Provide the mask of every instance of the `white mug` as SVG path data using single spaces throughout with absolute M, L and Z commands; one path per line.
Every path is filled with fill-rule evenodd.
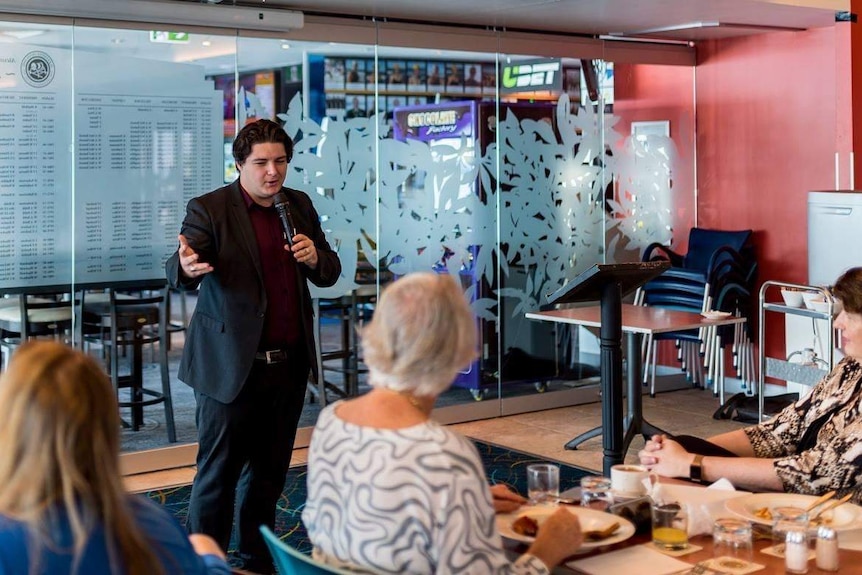
M 646 494 L 647 489 L 644 483 L 644 479 L 652 479 L 657 476 L 641 465 L 618 464 L 611 467 L 611 488 L 614 493 L 622 495 L 633 496 L 641 496 Z

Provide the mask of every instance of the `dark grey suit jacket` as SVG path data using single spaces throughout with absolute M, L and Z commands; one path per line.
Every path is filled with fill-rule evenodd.
M 238 180 L 229 185 L 189 201 L 181 232 L 200 257 L 200 261 L 212 264 L 214 271 L 197 279 L 182 278 L 177 252 L 166 261 L 166 275 L 171 286 L 181 289 L 200 289 L 197 305 L 188 329 L 178 377 L 196 390 L 224 403 L 229 403 L 238 396 L 251 369 L 263 329 L 267 300 L 257 242 Z M 304 192 L 283 187 L 289 199 L 295 227 L 314 242 L 318 253 L 318 264 L 315 271 L 302 264 L 298 265 L 304 337 L 309 361 L 316 380 L 316 354 L 312 330 L 313 312 L 306 279 L 321 287 L 331 286 L 338 280 L 341 270 L 340 260 L 327 242 L 311 200 Z

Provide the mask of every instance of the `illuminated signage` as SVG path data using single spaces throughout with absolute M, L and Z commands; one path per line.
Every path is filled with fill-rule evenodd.
M 163 43 L 184 44 L 189 42 L 189 34 L 185 32 L 155 31 L 150 31 L 150 41 L 154 43 Z
M 453 132 L 458 128 L 459 113 L 455 110 L 447 110 L 422 111 L 412 112 L 407 115 L 407 124 L 408 128 L 426 128 L 426 134 Z
M 507 93 L 542 91 L 548 90 L 557 91 L 562 91 L 562 65 L 560 60 L 553 60 L 542 59 L 536 60 L 523 61 L 516 64 L 503 65 L 503 71 L 501 91 Z

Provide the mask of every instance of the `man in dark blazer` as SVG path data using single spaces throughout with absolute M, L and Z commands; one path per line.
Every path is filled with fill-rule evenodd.
M 303 406 L 309 368 L 316 372 L 316 354 L 312 332 L 312 309 L 307 280 L 321 287 L 334 285 L 342 271 L 339 259 L 326 240 L 310 198 L 302 192 L 282 187 L 294 146 L 282 127 L 267 119 L 245 125 L 232 145 L 239 176 L 236 182 L 189 201 L 176 253 L 165 263 L 168 283 L 181 289 L 201 289 L 188 331 L 178 377 L 195 390 L 199 451 L 189 510 L 188 531 L 209 534 L 227 550 L 236 507 L 239 559 L 243 568 L 260 573 L 273 573 L 271 560 L 258 528 L 263 524 L 274 527 L 275 507 L 284 486 L 296 430 Z M 274 202 L 276 194 L 285 193 L 296 234 L 288 246 Z

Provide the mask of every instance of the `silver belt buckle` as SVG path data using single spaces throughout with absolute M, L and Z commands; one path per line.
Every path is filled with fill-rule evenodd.
M 281 350 L 270 350 L 264 352 L 265 354 L 265 359 L 267 364 L 271 364 L 276 362 L 278 360 L 272 357 L 272 356 L 281 352 Z

